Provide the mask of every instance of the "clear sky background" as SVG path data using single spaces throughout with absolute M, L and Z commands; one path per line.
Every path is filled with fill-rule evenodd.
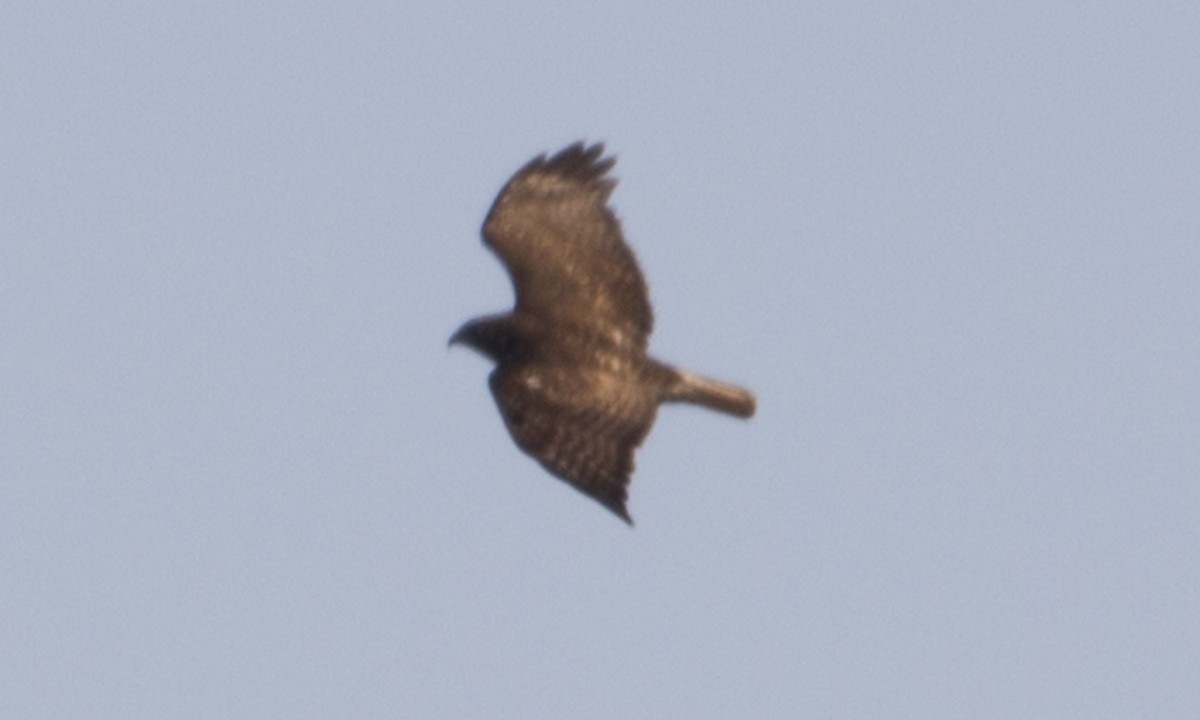
M 0 24 L 0 710 L 4 718 L 1200 718 L 1200 6 L 1194 2 L 460 3 L 209 2 L 7 3 Z M 634 529 L 545 473 L 511 444 L 486 388 L 487 363 L 445 342 L 461 321 L 512 304 L 504 270 L 479 242 L 478 226 L 500 185 L 530 157 L 580 139 L 603 140 L 619 157 L 614 203 L 648 277 L 657 314 L 655 355 L 755 389 L 761 410 L 749 423 L 690 408 L 667 407 L 640 454 L 631 494 Z

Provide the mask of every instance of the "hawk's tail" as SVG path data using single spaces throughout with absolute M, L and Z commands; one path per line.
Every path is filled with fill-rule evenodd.
M 726 383 L 703 377 L 676 369 L 674 380 L 665 394 L 664 401 L 686 402 L 703 406 L 724 413 L 748 419 L 756 412 L 756 400 L 754 395 L 745 389 Z

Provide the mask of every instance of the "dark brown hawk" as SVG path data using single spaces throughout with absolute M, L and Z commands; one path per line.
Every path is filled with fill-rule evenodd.
M 482 239 L 504 262 L 515 286 L 515 311 L 471 320 L 454 333 L 450 343 L 465 343 L 496 362 L 489 384 L 508 430 L 518 446 L 550 471 L 632 524 L 625 506 L 634 453 L 649 431 L 661 402 L 690 402 L 743 418 L 755 413 L 755 396 L 743 389 L 688 373 L 648 357 L 646 348 L 653 321 L 646 284 L 616 218 L 606 203 L 617 182 L 606 176 L 616 159 L 602 158 L 604 145 L 576 143 L 547 159 L 543 154 L 520 169 L 502 189 L 485 220 Z

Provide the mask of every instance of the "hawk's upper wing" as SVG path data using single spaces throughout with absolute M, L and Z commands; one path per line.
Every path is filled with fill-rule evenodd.
M 606 400 L 592 397 L 586 379 L 573 376 L 574 368 L 545 365 L 511 365 L 498 367 L 490 376 L 490 386 L 506 426 L 516 443 L 550 472 L 596 500 L 632 525 L 626 509 L 627 489 L 634 464 L 633 455 L 653 424 L 657 403 L 647 403 L 639 396 L 618 394 Z
M 603 144 L 586 147 L 578 142 L 548 159 L 542 154 L 513 175 L 495 200 L 482 229 L 485 242 L 499 255 L 513 279 L 518 311 L 559 326 L 565 325 L 597 330 L 621 345 L 627 342 L 644 349 L 653 322 L 647 289 L 633 253 L 624 242 L 618 221 L 605 204 L 616 183 L 605 176 L 615 162 L 614 158 L 601 159 Z

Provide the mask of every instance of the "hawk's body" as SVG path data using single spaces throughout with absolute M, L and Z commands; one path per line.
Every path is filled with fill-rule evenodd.
M 690 401 L 745 418 L 755 410 L 754 397 L 745 390 L 680 371 L 646 356 L 646 345 L 653 321 L 646 285 L 632 252 L 624 242 L 618 222 L 606 204 L 616 182 L 604 176 L 616 161 L 602 158 L 603 146 L 578 143 L 549 158 L 540 155 L 516 173 L 498 196 L 483 226 L 484 241 L 499 255 L 511 274 L 516 293 L 514 312 L 471 320 L 451 340 L 467 343 L 497 362 L 489 385 L 515 443 L 554 473 L 630 522 L 625 506 L 634 453 L 652 426 L 660 402 Z

